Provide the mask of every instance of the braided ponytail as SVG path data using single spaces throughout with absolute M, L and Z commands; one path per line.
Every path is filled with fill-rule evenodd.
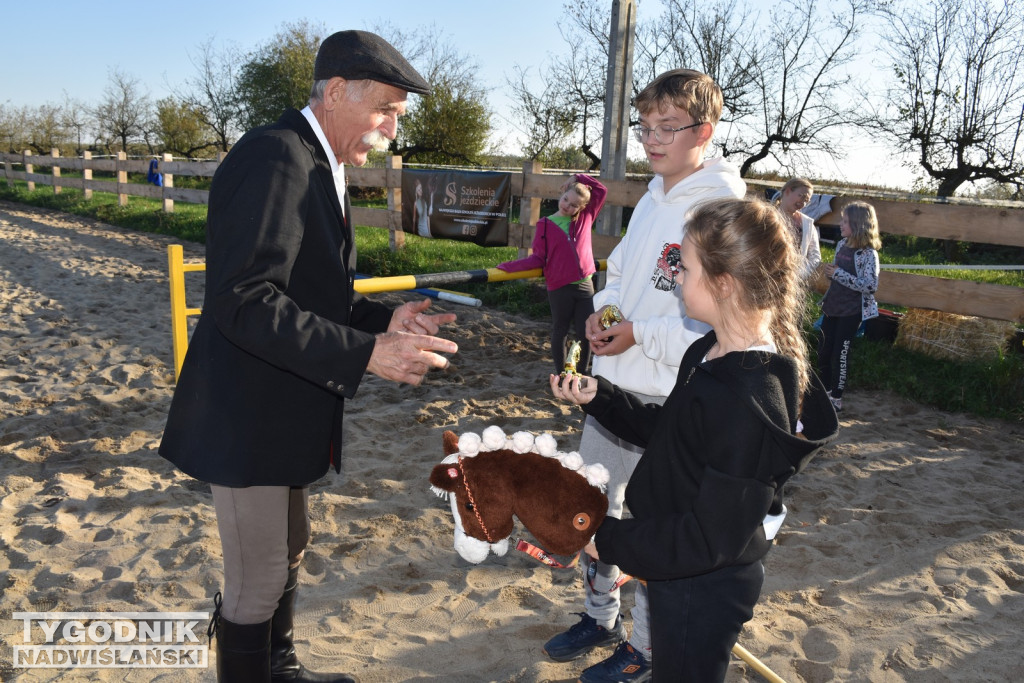
M 804 392 L 810 381 L 810 363 L 807 348 L 801 332 L 801 320 L 804 309 L 805 289 L 800 281 L 800 256 L 790 237 L 786 220 L 776 208 L 764 201 L 753 199 L 727 199 L 706 202 L 698 207 L 687 224 L 687 236 L 697 247 L 702 270 L 712 282 L 728 273 L 740 286 L 739 306 L 749 313 L 767 313 L 770 320 L 769 328 L 778 352 L 796 361 L 800 394 Z

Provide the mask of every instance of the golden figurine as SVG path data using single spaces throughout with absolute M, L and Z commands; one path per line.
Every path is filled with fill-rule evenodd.
M 567 351 L 563 368 L 561 375 L 563 377 L 577 374 L 577 365 L 580 359 L 581 351 L 581 343 L 577 340 L 573 340 L 569 346 Z
M 581 343 L 577 340 L 573 340 L 569 346 L 566 354 L 562 372 L 560 374 L 560 378 L 573 377 L 581 377 L 577 369 L 581 354 Z M 587 383 L 585 378 L 580 380 L 580 388 L 585 388 Z
M 602 328 L 607 329 L 622 322 L 624 318 L 616 305 L 608 305 L 602 312 L 600 320 Z

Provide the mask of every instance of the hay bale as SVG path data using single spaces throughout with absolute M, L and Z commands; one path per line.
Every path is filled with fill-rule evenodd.
M 1014 323 L 1006 321 L 960 315 L 924 309 L 910 309 L 900 321 L 895 346 L 921 352 L 940 359 L 967 360 L 995 357 L 1005 353 L 1007 340 L 1015 331 Z

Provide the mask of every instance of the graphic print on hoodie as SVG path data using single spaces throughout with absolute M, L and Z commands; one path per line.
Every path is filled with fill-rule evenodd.
M 656 289 L 669 292 L 674 291 L 676 285 L 675 278 L 679 271 L 679 265 L 681 258 L 681 245 L 676 243 L 665 243 L 657 262 L 656 267 L 651 279 Z

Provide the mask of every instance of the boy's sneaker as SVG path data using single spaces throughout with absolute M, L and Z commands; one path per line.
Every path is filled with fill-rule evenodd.
M 610 629 L 598 625 L 594 619 L 585 613 L 578 613 L 582 616 L 580 622 L 571 627 L 566 631 L 551 638 L 544 646 L 543 651 L 553 660 L 559 662 L 565 662 L 573 660 L 589 652 L 596 647 L 604 645 L 615 644 L 625 639 L 626 635 L 621 615 L 617 617 L 614 626 Z
M 605 660 L 584 670 L 579 679 L 580 683 L 629 683 L 649 681 L 652 675 L 651 664 L 627 642 L 621 642 L 612 656 Z
M 842 398 L 838 398 L 832 397 L 830 393 L 829 396 L 830 400 L 834 407 L 835 412 L 838 413 L 842 411 Z

